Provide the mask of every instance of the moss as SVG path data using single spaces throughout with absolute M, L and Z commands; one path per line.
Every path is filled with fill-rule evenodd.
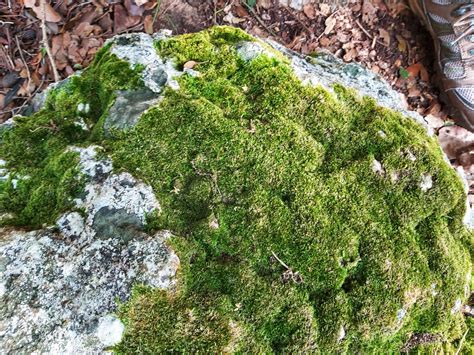
M 51 165 L 51 186 L 72 172 L 59 164 L 60 154 L 68 144 L 87 144 L 92 138 L 107 148 L 116 169 L 128 171 L 152 186 L 162 207 L 162 214 L 148 216 L 148 229 L 169 229 L 177 236 L 169 242 L 181 260 L 176 291 L 168 292 L 137 286 L 129 302 L 121 306 L 118 313 L 127 325 L 124 339 L 114 350 L 119 353 L 206 352 L 280 352 L 363 353 L 398 352 L 413 333 L 436 334 L 439 340 L 432 348 L 455 346 L 467 327 L 460 313 L 450 313 L 457 299 L 466 298 L 466 277 L 470 277 L 473 235 L 462 224 L 465 197 L 462 184 L 453 169 L 447 165 L 437 144 L 416 122 L 338 85 L 331 94 L 325 88 L 302 86 L 285 59 L 262 55 L 247 63 L 236 55 L 238 42 L 254 40 L 242 31 L 225 27 L 217 27 L 198 33 L 160 41 L 155 46 L 162 56 L 174 58 L 179 69 L 192 59 L 201 76 L 179 76 L 180 91 L 166 89 L 160 104 L 146 111 L 135 128 L 104 138 L 100 130 L 115 89 L 139 86 L 134 71 L 103 50 L 89 70 L 49 98 L 48 109 L 37 114 L 35 120 L 24 118 L 16 129 L 6 134 L 1 156 L 25 175 L 43 176 Z M 93 135 L 67 127 L 65 116 L 75 117 L 77 104 L 86 101 L 92 103 L 87 121 L 92 127 Z M 27 189 L 14 214 L 28 216 L 30 197 L 40 187 L 39 178 Z M 425 173 L 432 176 L 433 188 L 423 192 L 419 186 Z M 384 166 L 383 174 L 373 172 L 374 158 Z M 53 120 L 60 130 L 37 129 Z M 8 191 L 2 201 L 14 201 L 13 194 Z M 62 193 L 53 188 L 58 196 L 72 195 L 69 189 Z M 98 88 L 93 98 L 87 90 Z
M 28 117 L 15 116 L 15 128 L 1 131 L 0 157 L 8 162 L 6 167 L 10 173 L 10 180 L 0 183 L 0 213 L 8 213 L 12 217 L 0 223 L 34 228 L 53 223 L 61 213 L 72 207 L 72 199 L 80 193 L 83 183 L 77 170 L 78 159 L 73 152 L 64 153 L 68 145 L 84 145 L 91 141 L 92 136 L 89 130 L 85 130 L 77 123 L 82 120 L 89 127 L 97 126 L 94 131 L 99 131 L 98 121 L 106 112 L 113 99 L 115 90 L 136 88 L 142 85 L 140 74 L 143 68 L 131 68 L 129 64 L 109 52 L 108 47 L 104 47 L 97 55 L 92 65 L 82 75 L 69 78 L 66 83 L 49 91 L 44 107 L 38 112 Z M 80 112 L 77 108 L 81 105 L 89 105 L 89 112 Z M 17 187 L 12 183 L 18 179 Z
M 116 166 L 133 172 L 152 186 L 163 206 L 163 214 L 153 221 L 153 227 L 171 229 L 179 236 L 175 245 L 183 265 L 178 290 L 173 300 L 180 307 L 170 309 L 163 305 L 168 295 L 158 291 L 137 290 L 130 303 L 120 313 L 128 325 L 124 341 L 117 348 L 121 353 L 143 349 L 150 353 L 166 350 L 195 351 L 205 339 L 211 341 L 210 351 L 255 352 L 287 351 L 356 352 L 398 351 L 413 332 L 437 333 L 444 342 L 462 337 L 464 319 L 450 312 L 457 298 L 464 299 L 466 279 L 470 266 L 471 235 L 462 226 L 464 195 L 462 185 L 455 173 L 444 161 L 436 141 L 428 137 L 418 124 L 340 86 L 335 86 L 335 96 L 322 88 L 302 87 L 285 61 L 263 55 L 247 63 L 236 56 L 235 43 L 248 38 L 238 30 L 228 41 L 219 40 L 229 29 L 215 28 L 200 33 L 158 42 L 157 49 L 161 55 L 175 58 L 178 68 L 190 60 L 196 61 L 201 77 L 181 76 L 179 92 L 168 90 L 161 104 L 145 113 L 137 126 L 112 142 L 110 147 Z M 197 337 L 182 333 L 186 326 L 173 318 L 174 327 L 161 321 L 162 317 L 185 317 L 189 309 L 195 309 L 196 322 L 211 329 Z M 426 193 L 419 188 L 423 174 L 431 174 L 434 184 Z M 383 164 L 385 175 L 378 175 L 371 170 L 374 158 Z M 276 261 L 273 252 L 290 268 L 291 272 Z M 209 311 L 214 313 L 215 325 L 207 319 Z M 155 307 L 147 302 L 155 297 L 160 301 Z

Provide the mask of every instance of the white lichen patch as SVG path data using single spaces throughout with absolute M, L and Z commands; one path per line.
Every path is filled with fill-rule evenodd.
M 250 61 L 263 54 L 269 57 L 275 57 L 275 54 L 266 48 L 265 48 L 263 44 L 256 42 L 240 42 L 236 47 L 237 53 L 242 60 L 246 61 Z
M 122 322 L 113 315 L 106 315 L 100 319 L 96 334 L 98 338 L 104 346 L 111 346 L 115 345 L 119 343 L 122 337 L 125 328 Z
M 48 229 L 30 232 L 0 230 L 0 349 L 0 353 L 100 353 L 105 347 L 113 345 L 120 341 L 124 328 L 119 320 L 107 316 L 116 309 L 116 300 L 125 301 L 130 295 L 132 286 L 137 283 L 163 289 L 174 287 L 179 260 L 175 253 L 166 246 L 166 241 L 172 234 L 163 230 L 152 236 L 143 232 L 146 215 L 158 211 L 160 207 L 150 187 L 137 180 L 128 173 L 113 174 L 110 158 L 98 158 L 99 146 L 91 146 L 86 148 L 70 147 L 69 151 L 77 152 L 80 159 L 79 168 L 85 181 L 85 191 L 75 202 L 78 210 L 65 213 L 56 221 L 57 229 Z
M 462 307 L 462 300 L 460 299 L 456 299 L 455 303 L 451 309 L 451 314 L 454 314 L 460 311 Z
M 83 113 L 88 114 L 90 111 L 90 104 L 88 103 L 79 103 L 77 109 L 77 110 L 79 113 Z
M 421 177 L 420 187 L 423 192 L 425 192 L 432 188 L 433 187 L 433 183 L 432 176 L 429 174 L 423 174 Z
M 176 90 L 180 88 L 176 78 L 184 73 L 176 69 L 172 60 L 165 60 L 158 56 L 157 52 L 154 46 L 154 38 L 148 34 L 142 33 L 135 34 L 127 34 L 115 37 L 114 39 L 110 40 L 112 44 L 110 49 L 111 53 L 116 55 L 117 57 L 130 63 L 134 67 L 140 65 L 144 67 L 142 74 L 142 78 L 145 86 L 155 93 L 161 93 L 166 85 Z M 154 37 L 162 40 L 166 40 L 166 32 L 161 32 Z
M 384 175 L 385 173 L 385 171 L 380 161 L 374 159 L 372 163 L 372 171 L 375 173 L 379 175 Z

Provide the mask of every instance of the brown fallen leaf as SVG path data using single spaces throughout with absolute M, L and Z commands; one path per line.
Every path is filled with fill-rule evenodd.
M 425 82 L 429 82 L 430 76 L 429 78 L 429 74 L 425 67 L 421 62 L 420 65 L 420 79 Z
M 448 126 L 440 129 L 438 139 L 439 143 L 443 150 L 445 152 L 449 159 L 454 159 L 458 156 L 459 152 L 465 151 L 474 145 L 474 134 L 467 130 L 459 126 Z
M 118 4 L 114 4 L 114 33 L 120 33 L 128 29 L 137 25 L 141 20 L 141 16 L 129 16 L 126 10 L 123 5 Z
M 430 114 L 429 114 L 424 117 L 424 120 L 427 122 L 428 126 L 434 129 L 437 129 L 443 126 L 445 122 L 440 118 L 434 115 Z
M 190 60 L 192 61 L 187 61 L 183 66 L 184 69 L 193 69 L 198 63 L 196 61 Z
M 128 12 L 130 16 L 142 16 L 145 10 L 144 7 L 142 7 L 131 0 L 125 0 L 124 3 L 124 5 Z
M 407 50 L 407 43 L 405 39 L 401 36 L 397 34 L 396 36 L 398 43 L 398 47 L 399 51 L 405 53 Z
M 319 10 L 324 16 L 328 16 L 331 12 L 331 8 L 329 4 L 324 3 L 320 3 L 319 6 Z
M 304 14 L 310 19 L 315 19 L 316 17 L 316 11 L 314 7 L 314 4 L 309 3 L 305 5 L 304 4 L 303 10 Z
M 39 20 L 44 18 L 46 22 L 60 22 L 62 19 L 60 15 L 56 12 L 46 0 L 24 0 L 25 7 L 30 8 L 34 11 Z M 45 1 L 44 6 L 42 5 L 41 1 Z
M 416 77 L 419 75 L 420 71 L 420 63 L 414 63 L 406 68 L 406 70 L 409 74 L 410 77 Z
M 334 28 L 336 24 L 336 20 L 334 16 L 329 16 L 325 21 L 325 27 L 324 34 L 328 35 Z
M 153 34 L 154 33 L 153 24 L 153 19 L 152 15 L 146 15 L 144 19 L 144 28 L 145 32 L 149 34 Z
M 390 35 L 388 31 L 382 28 L 380 28 L 379 31 L 379 35 L 383 40 L 385 44 L 387 47 L 390 46 L 391 39 Z
M 234 7 L 233 9 L 237 17 L 247 17 L 249 15 L 246 9 L 241 5 L 234 5 Z
M 361 12 L 362 10 L 362 21 L 370 25 L 371 25 L 375 22 L 377 22 L 377 17 L 376 15 L 377 9 L 370 0 L 364 0 L 363 2 Z
M 271 0 L 257 0 L 256 5 L 259 6 L 263 7 L 265 9 L 270 9 L 272 5 L 273 5 Z
M 417 88 L 415 87 L 411 87 L 408 91 L 408 97 L 417 97 L 421 95 L 421 91 Z

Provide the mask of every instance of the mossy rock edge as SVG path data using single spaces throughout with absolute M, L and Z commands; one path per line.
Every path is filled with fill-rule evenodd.
M 115 311 L 125 326 L 122 340 L 111 348 L 118 353 L 204 352 L 246 352 L 391 353 L 403 350 L 427 352 L 456 351 L 470 324 L 460 312 L 470 293 L 473 236 L 463 223 L 466 201 L 463 183 L 453 168 L 447 163 L 435 138 L 404 109 L 396 93 L 382 80 L 358 66 L 348 66 L 328 57 L 302 58 L 270 42 L 264 42 L 232 27 L 215 27 L 199 33 L 172 37 L 137 34 L 117 37 L 101 50 L 91 67 L 48 94 L 44 107 L 30 116 L 17 118 L 13 127 L 1 131 L 0 158 L 6 162 L 0 185 L 0 212 L 4 226 L 37 230 L 56 223 L 58 239 L 65 234 L 59 221 L 72 212 L 90 222 L 93 229 L 96 210 L 78 210 L 78 204 L 91 190 L 81 152 L 95 144 L 100 158 L 113 161 L 113 176 L 94 175 L 94 184 L 125 173 L 133 183 L 123 183 L 124 190 L 140 183 L 154 193 L 160 207 L 141 209 L 131 218 L 125 207 L 113 211 L 112 227 L 100 222 L 101 241 L 120 239 L 120 248 L 127 248 L 135 239 L 152 240 L 158 231 L 172 231 L 166 247 L 172 249 L 181 260 L 175 280 L 168 289 L 157 289 L 145 284 L 136 284 L 129 298 L 109 307 L 104 313 Z M 146 93 L 141 117 L 127 106 L 142 92 Z M 472 339 L 468 335 L 462 344 L 464 351 L 471 351 Z M 120 112 L 133 112 L 134 118 L 124 117 L 125 124 L 120 123 Z M 5 282 L 8 268 L 0 266 L 0 281 Z M 109 216 L 109 209 L 99 215 Z M 0 297 L 8 297 L 8 289 Z

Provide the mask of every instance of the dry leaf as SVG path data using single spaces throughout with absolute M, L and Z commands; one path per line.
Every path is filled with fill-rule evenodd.
M 245 21 L 244 19 L 236 17 L 231 13 L 233 12 L 229 12 L 223 19 L 225 21 L 232 24 L 237 24 Z
M 420 76 L 421 80 L 425 82 L 429 82 L 430 77 L 429 76 L 428 72 L 422 63 L 420 63 Z
M 30 8 L 34 11 L 38 19 L 42 20 L 43 18 L 48 22 L 60 22 L 62 19 L 60 15 L 52 8 L 46 0 L 29 0 L 24 0 L 25 7 Z M 42 1 L 45 2 L 43 7 Z M 38 5 L 35 4 L 38 1 Z
M 144 19 L 144 28 L 145 32 L 149 34 L 153 34 L 154 33 L 153 24 L 153 18 L 151 15 L 147 15 Z
M 134 1 L 137 6 L 141 6 L 149 2 L 151 0 L 134 0 Z
M 332 17 L 328 17 L 325 21 L 325 26 L 324 34 L 328 35 L 334 28 L 336 24 L 336 20 L 334 16 L 330 16 Z
M 370 0 L 365 0 L 363 1 L 362 10 L 362 21 L 370 25 L 377 21 L 377 17 L 376 15 L 377 9 L 372 3 Z
M 350 62 L 351 61 L 357 56 L 357 52 L 356 49 L 352 48 L 343 56 L 343 60 L 346 62 Z
M 140 7 L 140 5 L 136 5 L 132 0 L 125 0 L 124 3 L 124 5 L 128 12 L 130 16 L 142 16 L 145 10 L 144 7 Z
M 408 75 L 412 77 L 416 77 L 419 75 L 421 68 L 421 64 L 419 63 L 415 63 L 406 68 L 406 71 L 410 74 Z
M 304 14 L 310 19 L 315 19 L 316 17 L 316 11 L 313 4 L 306 4 L 305 6 L 304 4 L 303 10 Z
M 331 8 L 328 4 L 324 3 L 320 3 L 319 5 L 319 9 L 321 13 L 325 16 L 328 16 L 331 12 Z
M 379 34 L 380 36 L 383 40 L 386 46 L 390 46 L 391 38 L 389 32 L 382 28 L 379 29 Z
M 191 61 L 193 60 L 186 62 L 183 66 L 184 69 L 193 69 L 198 63 L 195 61 Z
M 267 10 L 271 8 L 272 4 L 272 1 L 270 0 L 257 0 L 256 4 L 258 5 L 256 6 L 260 6 Z
M 245 8 L 243 6 L 239 5 L 234 5 L 234 10 L 235 14 L 239 17 L 245 17 L 249 15 Z
M 421 95 L 421 93 L 419 89 L 415 87 L 411 87 L 408 91 L 408 97 L 417 97 Z
M 439 135 L 438 137 L 439 143 L 449 159 L 455 159 L 457 156 L 459 151 L 465 150 L 474 144 L 474 134 L 467 130 L 459 126 L 447 126 L 439 130 Z
M 404 52 L 403 53 L 407 51 L 407 43 L 405 39 L 401 36 L 400 35 L 396 35 L 396 36 L 398 43 L 398 48 L 400 52 Z
M 430 114 L 428 114 L 428 115 L 424 117 L 425 121 L 427 122 L 428 126 L 434 129 L 437 129 L 443 126 L 444 125 L 444 121 L 440 118 L 434 115 Z

